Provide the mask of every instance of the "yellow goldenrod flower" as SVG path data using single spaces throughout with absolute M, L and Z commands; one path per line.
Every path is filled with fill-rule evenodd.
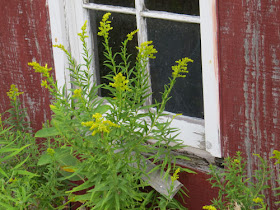
M 204 205 L 202 209 L 211 210 L 217 210 L 214 206 L 210 205 L 205 205 L 205 207 Z
M 263 199 L 259 197 L 257 197 L 253 199 L 253 202 L 258 203 L 263 203 Z
M 60 44 L 58 45 L 53 45 L 53 47 L 59 48 L 61 50 L 69 57 L 71 57 L 71 54 L 65 49 L 64 45 Z
M 274 156 L 270 157 L 272 159 L 276 159 L 278 160 L 274 163 L 276 164 L 280 164 L 280 151 L 276 150 L 274 150 L 273 153 Z
M 48 84 L 46 80 L 42 80 L 41 86 L 47 88 L 48 90 Z
M 50 109 L 53 110 L 57 108 L 53 105 L 50 105 Z
M 52 157 L 55 153 L 54 149 L 50 148 L 47 149 L 47 154 L 51 155 Z
M 82 32 L 77 34 L 79 35 L 77 36 L 80 36 L 80 38 L 83 42 L 85 39 L 85 38 L 89 37 L 85 34 L 87 34 L 86 30 L 87 28 L 87 22 L 86 20 L 84 24 L 81 28 Z
M 139 30 L 138 29 L 131 32 L 132 33 L 127 34 L 127 40 L 130 41 L 132 40 L 134 36 Z
M 94 119 L 98 122 L 101 122 L 103 119 L 102 114 L 98 113 L 96 113 L 92 115 L 92 118 L 96 118 Z
M 99 31 L 100 30 L 98 33 L 99 36 L 103 36 L 104 38 L 108 38 L 109 34 L 109 31 L 113 29 L 110 25 L 111 21 L 108 21 L 108 19 L 111 14 L 112 13 L 108 13 L 104 14 L 104 15 L 101 22 L 100 23 Z
M 15 85 L 13 83 L 10 87 L 10 89 L 7 93 L 7 96 L 12 100 L 16 100 L 16 96 L 17 97 L 22 94 L 23 94 L 23 92 L 19 92 Z
M 174 78 L 182 77 L 186 77 L 186 75 L 181 74 L 184 73 L 188 73 L 187 68 L 187 66 L 189 62 L 193 62 L 193 60 L 189 58 L 186 57 L 186 58 L 181 59 L 177 61 L 176 60 L 177 65 L 173 66 L 172 67 L 173 72 L 172 75 Z
M 179 177 L 178 173 L 180 172 L 180 168 L 177 168 L 175 172 L 171 177 L 172 182 L 177 181 L 175 180 L 179 179 Z
M 237 165 L 240 164 L 240 160 L 236 159 L 235 158 L 233 162 Z
M 47 78 L 51 77 L 50 76 L 49 72 L 53 69 L 52 68 L 48 68 L 47 63 L 45 66 L 41 66 L 39 63 L 35 62 L 29 62 L 28 65 L 33 67 L 33 68 L 35 71 L 36 72 L 42 73 L 43 76 Z
M 81 98 L 82 96 L 82 90 L 80 89 L 75 89 L 74 91 L 73 98 Z
M 81 123 L 83 126 L 90 127 L 89 130 L 93 131 L 92 134 L 92 136 L 96 135 L 98 133 L 108 133 L 110 132 L 110 128 L 115 127 L 120 127 L 120 126 L 114 123 L 109 120 L 104 120 L 104 119 L 100 113 L 94 113 L 92 117 L 96 120 L 92 121 L 84 122 Z
M 122 74 L 123 73 L 118 73 L 117 75 L 113 77 L 114 81 L 114 83 L 108 83 L 113 87 L 114 87 L 118 90 L 123 91 L 128 90 L 128 91 L 132 90 L 128 88 L 127 84 L 129 81 L 129 80 L 125 78 Z
M 153 55 L 157 53 L 157 51 L 152 44 L 152 41 L 147 41 L 142 43 L 141 43 L 140 47 L 136 47 L 139 51 L 138 60 L 150 58 L 153 59 L 156 57 Z

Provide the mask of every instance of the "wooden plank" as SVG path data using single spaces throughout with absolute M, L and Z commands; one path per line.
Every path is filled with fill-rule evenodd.
M 147 176 L 143 175 L 142 178 L 143 180 L 148 182 L 151 187 L 152 187 L 158 192 L 163 195 L 172 199 L 177 193 L 181 188 L 183 184 L 176 180 L 172 182 L 171 177 L 169 174 L 166 180 L 163 178 L 164 172 L 161 176 L 161 170 L 158 169 L 150 173 L 150 171 L 154 169 L 157 166 L 147 159 L 146 158 L 145 163 L 142 163 L 143 167 L 147 166 L 146 167 L 146 169 L 145 173 L 149 175 Z M 129 165 L 136 168 L 138 167 L 137 163 L 132 163 Z M 113 152 L 117 153 L 122 151 L 122 149 L 118 149 Z M 131 156 L 135 155 L 135 152 L 131 152 Z M 173 190 L 170 192 L 171 188 Z

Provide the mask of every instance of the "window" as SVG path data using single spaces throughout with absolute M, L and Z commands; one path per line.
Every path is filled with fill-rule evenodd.
M 160 98 L 163 84 L 167 83 L 171 72 L 171 67 L 175 61 L 183 57 L 189 57 L 195 60 L 193 65 L 189 66 L 190 72 L 187 78 L 178 81 L 172 95 L 172 101 L 167 105 L 166 109 L 171 115 L 175 113 L 181 113 L 185 114 L 175 119 L 172 125 L 182 129 L 179 137 L 186 145 L 208 151 L 214 156 L 221 157 L 219 138 L 219 116 L 218 75 L 216 50 L 215 0 L 192 0 L 188 1 L 180 0 L 78 0 L 67 0 L 61 1 L 49 0 L 51 23 L 53 42 L 57 41 L 68 47 L 74 56 L 79 58 L 82 47 L 76 38 L 76 36 L 85 20 L 90 20 L 90 37 L 89 44 L 93 50 L 95 61 L 92 68 L 99 79 L 102 66 L 101 45 L 96 30 L 104 12 L 112 12 L 112 23 L 114 28 L 112 36 L 113 48 L 115 41 L 117 48 L 125 35 L 138 27 L 139 31 L 134 44 L 153 39 L 155 47 L 159 52 L 156 59 L 150 62 L 149 69 L 153 95 L 150 101 Z M 54 50 L 55 67 L 57 79 L 60 86 L 70 78 L 65 70 L 65 59 L 62 53 Z M 133 54 L 134 47 L 130 48 Z

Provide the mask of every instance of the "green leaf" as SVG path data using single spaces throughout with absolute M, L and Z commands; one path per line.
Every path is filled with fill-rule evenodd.
M 108 105 L 101 105 L 99 106 L 95 109 L 95 113 L 98 113 L 103 114 L 107 112 L 111 107 Z
M 14 156 L 15 156 L 27 147 L 31 145 L 29 144 L 27 145 L 26 145 L 22 147 L 21 148 L 16 150 L 16 151 L 12 153 L 7 156 L 6 156 L 0 160 L 3 161 L 4 161 L 9 159 Z
M 175 157 L 177 158 L 176 159 L 190 160 L 190 158 L 185 156 L 179 155 Z
M 9 210 L 16 210 L 16 208 L 14 208 L 14 207 L 4 203 L 0 202 L 0 206 L 4 207 Z
M 196 172 L 191 170 L 192 169 L 185 168 L 181 168 L 181 170 L 185 172 L 190 173 L 196 174 Z
M 36 132 L 35 137 L 39 137 L 42 138 L 56 136 L 60 134 L 58 130 L 54 127 L 50 127 L 48 128 L 44 128 Z
M 78 165 L 76 164 L 80 161 L 78 159 L 71 154 L 71 149 L 67 147 L 63 148 L 58 148 L 54 149 L 55 153 L 54 154 L 55 160 L 59 162 L 62 166 L 69 166 L 74 167 L 72 166 Z
M 17 170 L 17 172 L 16 170 L 17 174 L 31 176 L 31 177 L 40 176 L 38 175 L 28 171 L 22 170 Z
M 71 193 L 87 189 L 94 186 L 94 184 L 92 182 L 88 181 L 87 181 L 82 184 L 76 187 L 75 187 L 71 190 L 70 191 L 66 191 L 66 193 Z
M 1 167 L 0 169 L 0 173 L 6 177 L 6 178 L 10 178 L 9 177 Z
M 48 154 L 43 154 L 39 159 L 37 165 L 40 166 L 48 164 L 52 162 L 51 156 Z
M 23 165 L 29 158 L 30 155 L 28 155 L 26 159 L 20 163 L 15 166 L 14 169 L 16 169 Z

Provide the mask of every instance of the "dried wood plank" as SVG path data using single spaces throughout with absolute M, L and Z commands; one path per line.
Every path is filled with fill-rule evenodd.
M 161 170 L 159 169 L 152 171 L 152 170 L 157 166 L 147 159 L 146 158 L 145 163 L 142 163 L 143 169 L 145 165 L 146 167 L 145 173 L 149 176 L 143 175 L 141 178 L 145 181 L 158 192 L 163 195 L 171 199 L 173 198 L 183 185 L 182 183 L 177 180 L 176 180 L 172 182 L 171 177 L 169 174 L 165 180 L 164 177 L 164 173 L 161 174 Z M 137 163 L 131 163 L 130 166 L 137 168 L 139 168 L 138 167 Z M 119 149 L 115 150 L 115 153 L 121 152 L 122 150 L 123 149 Z M 135 155 L 135 152 L 132 152 L 131 155 Z

